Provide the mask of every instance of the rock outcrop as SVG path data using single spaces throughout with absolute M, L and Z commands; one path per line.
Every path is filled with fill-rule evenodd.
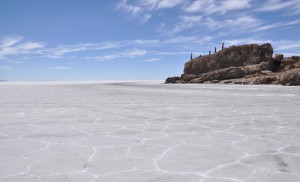
M 197 57 L 185 63 L 184 68 L 184 73 L 179 77 L 171 77 L 167 78 L 165 83 L 222 83 L 229 84 L 227 83 L 246 84 L 271 84 L 294 85 L 300 85 L 300 57 L 295 56 L 284 58 L 284 54 L 276 54 L 273 58 L 273 49 L 270 43 L 260 45 L 254 44 L 238 46 L 231 46 L 213 54 Z
M 280 83 L 284 85 L 300 85 L 300 69 L 292 69 L 294 70 L 289 70 L 281 74 L 280 79 Z

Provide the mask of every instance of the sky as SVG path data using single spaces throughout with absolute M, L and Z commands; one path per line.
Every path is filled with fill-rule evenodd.
M 207 54 L 210 50 L 214 52 L 214 47 L 220 48 L 224 41 L 225 46 L 254 43 L 261 44 L 268 42 L 272 44 L 275 53 L 282 53 L 286 56 L 300 55 L 300 0 L 0 0 L 0 80 L 16 81 L 43 80 L 162 80 L 170 76 L 177 76 L 183 73 L 184 63 L 190 59 L 191 51 L 196 56 Z

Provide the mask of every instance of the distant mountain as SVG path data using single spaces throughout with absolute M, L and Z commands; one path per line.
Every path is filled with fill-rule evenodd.
M 232 46 L 228 48 L 223 48 L 217 52 L 215 47 L 215 53 L 207 55 L 194 58 L 191 57 L 190 61 L 186 62 L 184 68 L 184 73 L 179 77 L 171 77 L 167 78 L 165 83 L 204 83 L 247 84 L 271 84 L 294 85 L 300 85 L 300 56 L 285 57 L 281 54 L 276 54 L 273 58 L 273 48 L 271 44 L 267 43 L 262 45 L 254 44 L 236 46 Z

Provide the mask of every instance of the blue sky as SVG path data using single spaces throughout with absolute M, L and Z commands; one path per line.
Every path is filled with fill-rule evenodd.
M 183 66 L 190 56 L 190 51 L 195 56 L 206 54 L 216 46 L 219 50 L 223 41 L 226 46 L 241 44 L 271 42 L 276 53 L 283 53 L 287 56 L 292 55 L 300 55 L 300 0 L 158 0 L 42 0 L 1 0 L 0 5 L 0 79 L 15 81 L 22 80 L 146 80 L 164 79 L 169 76 L 180 75 L 183 71 Z

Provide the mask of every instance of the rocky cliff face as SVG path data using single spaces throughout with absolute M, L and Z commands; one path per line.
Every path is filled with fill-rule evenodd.
M 282 54 L 276 55 L 273 58 L 273 47 L 268 43 L 261 45 L 254 44 L 238 46 L 232 46 L 213 54 L 199 57 L 192 59 L 185 64 L 184 69 L 184 73 L 179 77 L 171 77 L 166 79 L 166 83 L 227 83 L 250 84 L 272 84 L 295 85 L 300 85 L 300 57 L 295 56 L 288 58 L 284 58 Z

